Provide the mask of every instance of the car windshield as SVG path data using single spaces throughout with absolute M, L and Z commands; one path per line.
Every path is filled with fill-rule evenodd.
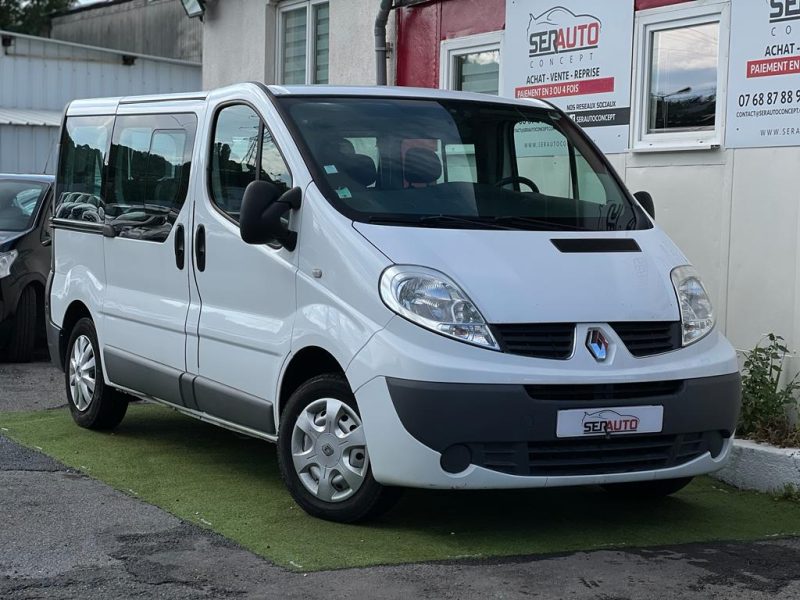
M 306 147 L 317 184 L 339 211 L 356 220 L 382 224 L 455 228 L 610 231 L 650 228 L 651 224 L 624 191 L 602 157 L 568 117 L 554 110 L 508 104 L 457 100 L 372 97 L 297 97 L 279 98 Z
M 47 186 L 42 183 L 7 180 L 0 180 L 0 231 L 25 231 L 32 226 L 36 213 L 37 207 Z

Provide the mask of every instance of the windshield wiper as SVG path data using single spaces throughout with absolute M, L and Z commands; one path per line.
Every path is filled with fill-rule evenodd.
M 506 224 L 519 227 L 526 225 L 553 231 L 567 230 L 582 231 L 592 231 L 591 229 L 575 225 L 554 222 L 550 221 L 531 217 L 513 216 L 492 217 L 492 222 L 502 224 Z
M 408 218 L 393 216 L 373 216 L 368 218 L 367 222 L 372 224 L 404 225 L 409 226 L 420 225 L 426 227 L 434 227 L 447 224 L 458 225 L 463 228 L 480 229 L 493 228 L 491 229 L 512 230 L 516 228 L 511 227 L 478 217 L 473 218 L 469 217 L 460 217 L 445 215 L 431 215 L 422 217 L 410 216 Z
M 445 215 L 433 215 L 418 219 L 420 223 L 433 226 L 447 223 L 465 225 L 478 229 L 482 229 L 488 226 L 496 229 L 509 230 L 513 230 L 515 227 L 509 227 L 495 221 L 479 217 L 460 217 Z

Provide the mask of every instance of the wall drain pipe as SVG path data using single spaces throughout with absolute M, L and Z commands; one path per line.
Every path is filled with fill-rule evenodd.
M 376 84 L 380 86 L 387 86 L 387 49 L 386 28 L 389 16 L 393 6 L 393 0 L 380 0 L 380 7 L 376 18 L 374 31 L 375 41 L 376 63 Z

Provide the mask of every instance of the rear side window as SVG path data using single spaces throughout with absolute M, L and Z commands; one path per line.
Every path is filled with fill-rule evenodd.
M 222 212 L 234 221 L 238 222 L 241 209 L 241 204 L 245 189 L 253 180 L 265 180 L 275 184 L 282 192 L 290 189 L 292 180 L 289 170 L 269 131 L 255 111 L 247 105 L 233 105 L 224 108 L 217 114 L 214 130 L 214 139 L 211 151 L 210 185 L 212 202 Z
M 55 212 L 56 218 L 82 222 L 99 224 L 103 222 L 105 175 L 104 163 L 107 157 L 112 132 L 113 116 L 93 116 L 89 117 L 68 117 L 63 133 L 57 177 L 57 204 Z
M 109 161 L 105 211 L 105 222 L 113 227 L 118 236 L 162 243 L 167 239 L 187 196 L 192 154 L 196 130 L 196 116 L 192 114 L 119 116 L 115 124 Z

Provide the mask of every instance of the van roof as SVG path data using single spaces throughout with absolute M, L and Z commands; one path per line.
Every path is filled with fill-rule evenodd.
M 548 103 L 538 99 L 513 99 L 477 93 L 426 88 L 379 86 L 352 86 L 306 85 L 291 86 L 273 85 L 266 86 L 260 83 L 249 82 L 231 85 L 220 89 L 227 91 L 255 85 L 266 89 L 275 96 L 320 96 L 386 97 L 431 99 L 469 100 L 478 102 L 534 105 L 541 108 L 550 108 Z M 106 114 L 113 114 L 119 104 L 128 104 L 191 101 L 206 101 L 210 91 L 184 93 L 75 100 L 68 106 L 68 114 L 88 114 L 88 111 L 102 111 Z

